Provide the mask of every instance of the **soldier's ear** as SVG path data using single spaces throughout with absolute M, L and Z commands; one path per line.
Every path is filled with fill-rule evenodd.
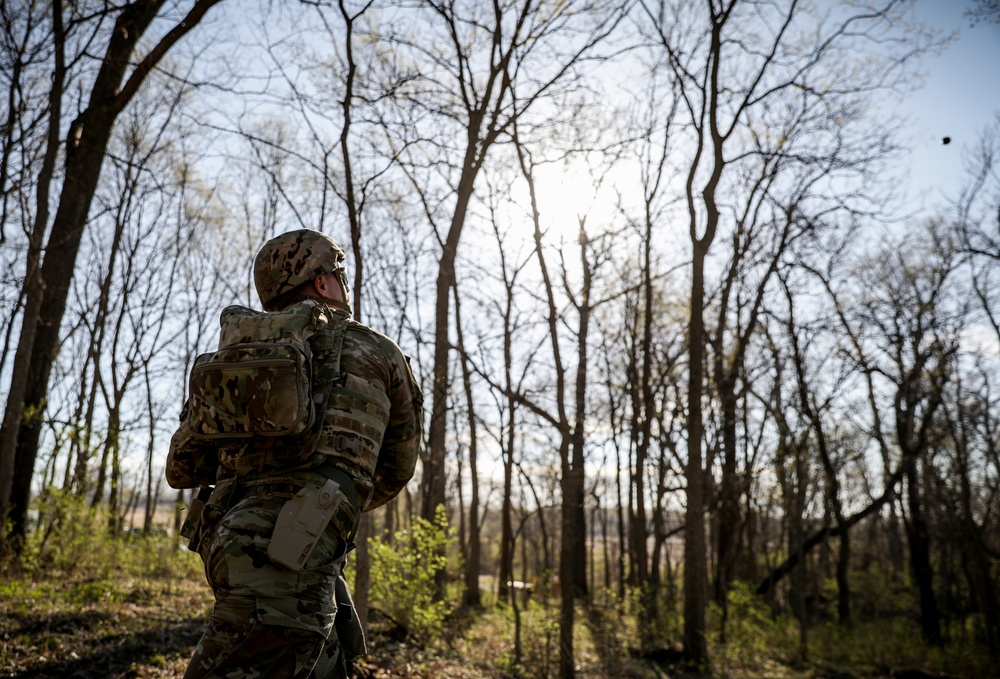
M 327 288 L 325 277 L 322 275 L 318 275 L 314 277 L 312 282 L 314 290 L 318 295 L 322 297 L 326 296 Z

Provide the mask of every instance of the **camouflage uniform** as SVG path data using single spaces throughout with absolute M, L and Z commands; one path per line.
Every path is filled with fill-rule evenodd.
M 277 517 L 284 504 L 305 484 L 323 485 L 334 467 L 352 480 L 351 496 L 364 511 L 380 506 L 400 492 L 414 473 L 422 431 L 422 398 L 405 357 L 393 340 L 349 318 L 347 309 L 331 309 L 335 321 L 347 323 L 340 359 L 341 378 L 332 388 L 316 450 L 290 467 L 279 455 L 269 454 L 247 467 L 245 456 L 194 441 L 184 422 L 172 438 L 166 473 L 171 487 L 188 488 L 210 483 L 216 486 L 203 511 L 199 550 L 217 603 L 184 678 L 223 677 L 237 679 L 256 677 L 346 677 L 345 655 L 334 624 L 339 628 L 347 610 L 338 615 L 338 598 L 350 605 L 343 576 L 344 561 L 355 526 L 332 520 L 301 570 L 295 573 L 271 562 L 267 553 Z M 323 253 L 332 241 L 317 232 L 303 230 L 278 237 L 265 246 L 257 260 L 257 285 L 265 308 L 276 309 L 275 296 L 297 304 L 287 296 L 297 281 L 309 281 L 311 276 L 336 272 Z M 348 650 L 350 657 L 364 651 L 362 647 Z

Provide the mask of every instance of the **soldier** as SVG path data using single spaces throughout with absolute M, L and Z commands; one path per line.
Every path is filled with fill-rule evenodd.
M 364 638 L 344 639 L 346 628 L 360 633 L 360 626 L 341 624 L 352 621 L 353 611 L 342 570 L 361 512 L 377 508 L 395 497 L 413 476 L 422 434 L 422 398 L 406 358 L 393 340 L 349 318 L 351 311 L 341 248 L 325 234 L 305 229 L 282 234 L 264 244 L 254 262 L 255 286 L 266 311 L 296 310 L 296 305 L 311 305 L 330 318 L 329 329 L 343 323 L 340 352 L 318 350 L 313 361 L 339 361 L 338 377 L 331 386 L 324 418 L 314 449 L 299 456 L 282 454 L 280 441 L 273 448 L 229 450 L 197 441 L 184 420 L 172 439 L 166 473 L 170 486 L 180 488 L 214 485 L 192 546 L 198 549 L 216 599 L 214 610 L 187 670 L 184 679 L 258 677 L 318 679 L 347 676 L 350 657 L 364 653 Z M 292 499 L 325 484 L 332 478 L 347 496 L 297 571 L 269 557 L 269 546 L 285 536 L 278 516 L 292 508 Z

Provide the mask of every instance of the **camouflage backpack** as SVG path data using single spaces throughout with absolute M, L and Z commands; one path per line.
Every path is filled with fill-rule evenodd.
M 269 462 L 293 462 L 303 459 L 315 450 L 331 389 L 340 374 L 340 358 L 344 335 L 350 322 L 347 317 L 313 301 L 305 301 L 279 311 L 260 312 L 241 306 L 230 306 L 222 311 L 219 350 L 197 356 L 190 375 L 186 421 L 194 439 L 216 444 L 222 461 L 235 460 L 238 475 Z

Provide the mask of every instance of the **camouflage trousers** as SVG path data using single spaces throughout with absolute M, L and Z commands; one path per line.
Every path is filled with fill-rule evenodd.
M 347 676 L 347 662 L 334 627 L 337 610 L 335 595 L 336 581 L 342 575 L 344 542 L 329 530 L 322 537 L 302 569 L 297 573 L 275 565 L 266 556 L 276 518 L 287 497 L 251 496 L 240 501 L 226 513 L 200 549 L 208 581 L 216 597 L 214 610 L 183 679 L 333 679 Z

